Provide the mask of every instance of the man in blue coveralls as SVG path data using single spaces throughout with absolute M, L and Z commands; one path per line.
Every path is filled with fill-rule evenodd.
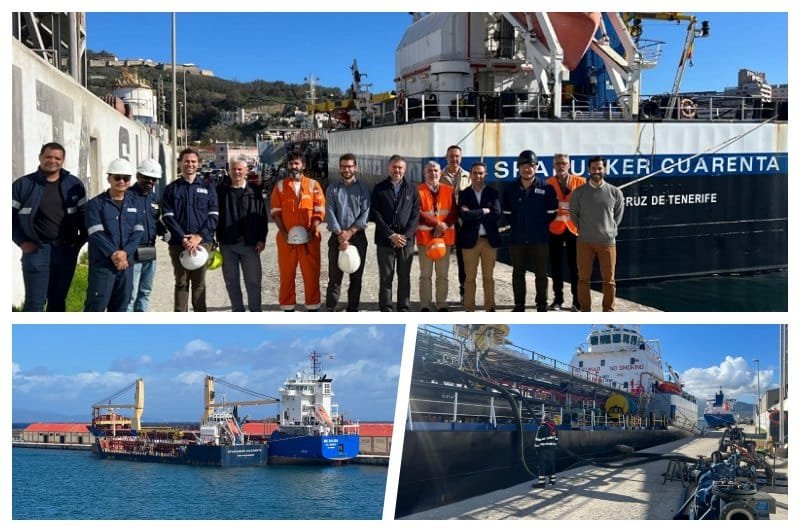
M 181 176 L 166 187 L 162 197 L 162 218 L 170 234 L 169 251 L 175 277 L 174 312 L 187 312 L 191 285 L 192 308 L 196 312 L 206 312 L 205 278 L 207 265 L 194 270 L 188 270 L 180 263 L 180 255 L 182 251 L 194 254 L 200 246 L 210 248 L 218 222 L 219 213 L 217 192 L 214 187 L 210 187 L 199 178 L 198 170 L 200 165 L 199 153 L 190 147 L 180 151 L 179 158 Z
M 133 196 L 127 192 L 134 172 L 131 163 L 123 158 L 113 160 L 107 170 L 110 188 L 88 202 L 86 210 L 87 231 L 89 236 L 89 266 L 88 285 L 84 310 L 99 312 L 106 310 L 113 312 L 123 312 L 127 310 L 131 295 L 134 255 L 144 232 L 144 219 Z

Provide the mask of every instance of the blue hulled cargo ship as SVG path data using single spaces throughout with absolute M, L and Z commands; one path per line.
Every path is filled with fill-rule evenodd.
M 278 427 L 269 438 L 269 464 L 340 464 L 352 459 L 359 453 L 359 423 L 345 420 L 339 413 L 337 404 L 333 402 L 332 379 L 320 374 L 321 354 L 313 353 L 309 356 L 312 362 L 312 370 L 310 375 L 300 371 L 292 378 L 287 379 L 281 389 L 281 410 Z
M 135 390 L 134 404 L 112 404 L 112 400 L 125 392 L 127 388 L 93 406 L 93 411 L 91 431 L 96 437 L 93 450 L 100 457 L 106 459 L 222 467 L 265 466 L 268 462 L 268 443 L 249 438 L 242 429 L 238 415 L 238 407 L 278 403 L 277 399 L 260 394 L 260 398 L 248 401 L 215 403 L 214 377 L 206 375 L 204 390 L 204 412 L 198 431 L 189 430 L 183 431 L 168 429 L 142 429 L 141 422 L 144 400 L 144 382 L 140 378 L 131 385 Z M 123 408 L 133 408 L 132 418 L 117 415 L 116 411 Z
M 709 399 L 704 410 L 704 419 L 708 428 L 717 428 L 730 426 L 736 423 L 736 418 L 734 412 L 734 407 L 737 399 L 726 398 L 721 388 L 715 395 L 714 399 Z

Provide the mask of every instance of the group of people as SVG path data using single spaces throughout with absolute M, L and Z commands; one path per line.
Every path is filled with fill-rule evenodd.
M 262 311 L 262 253 L 266 246 L 269 221 L 273 221 L 280 280 L 278 302 L 282 311 L 295 311 L 298 265 L 302 276 L 306 311 L 338 311 L 344 274 L 350 275 L 345 311 L 358 311 L 368 242 L 365 230 L 374 221 L 379 284 L 378 304 L 381 311 L 410 311 L 412 259 L 418 256 L 420 311 L 448 311 L 450 255 L 455 251 L 460 292 L 465 310 L 476 311 L 478 266 L 482 272 L 483 310 L 495 311 L 494 268 L 503 230 L 510 227 L 509 246 L 515 312 L 526 310 L 526 271 L 535 272 L 535 310 L 592 310 L 589 285 L 595 260 L 599 262 L 603 285 L 603 311 L 614 311 L 615 236 L 625 207 L 621 191 L 605 181 L 605 161 L 601 156 L 590 159 L 588 186 L 584 178 L 571 174 L 568 154 L 554 155 L 555 175 L 545 180 L 536 176 L 538 160 L 534 151 L 524 150 L 517 159 L 518 177 L 500 192 L 486 183 L 487 166 L 480 161 L 463 170 L 461 150 L 457 145 L 447 148 L 445 168 L 433 160 L 424 165 L 424 182 L 415 185 L 405 178 L 407 163 L 399 154 L 388 159 L 388 176 L 371 190 L 358 177 L 357 160 L 349 153 L 338 160 L 341 179 L 324 190 L 318 182 L 304 175 L 305 161 L 297 152 L 287 156 L 287 176 L 274 185 L 268 199 L 248 181 L 248 160 L 235 158 L 229 164 L 230 179 L 214 187 L 201 178 L 199 153 L 190 147 L 179 153 L 179 177 L 157 194 L 155 184 L 163 177 L 159 162 L 146 158 L 135 170 L 127 159 L 116 159 L 106 168 L 109 189 L 88 201 L 82 181 L 63 169 L 65 150 L 57 142 L 43 145 L 37 171 L 16 180 L 13 185 L 13 241 L 21 248 L 26 311 L 63 311 L 79 248 L 89 240 L 89 278 L 85 311 L 147 311 L 155 273 L 157 236 L 167 241 L 174 275 L 174 311 L 199 311 L 206 311 L 205 276 L 211 261 L 192 261 L 191 257 L 204 257 L 217 246 L 222 258 L 222 274 L 233 311 Z M 323 304 L 321 289 L 321 225 L 324 221 L 328 229 L 328 283 Z M 563 293 L 565 264 L 572 288 L 572 302 L 566 306 Z M 552 274 L 554 298 L 548 306 L 548 265 Z M 243 279 L 248 305 L 240 286 Z

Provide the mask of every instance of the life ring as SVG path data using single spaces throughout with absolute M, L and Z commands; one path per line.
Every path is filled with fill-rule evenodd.
M 697 113 L 697 107 L 693 100 L 689 98 L 682 98 L 679 105 L 681 117 L 685 119 L 692 119 L 696 117 Z

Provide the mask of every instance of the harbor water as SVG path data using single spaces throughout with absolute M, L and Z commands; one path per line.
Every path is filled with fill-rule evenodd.
M 387 472 L 385 467 L 364 465 L 328 466 L 285 466 L 223 469 L 154 463 L 102 460 L 89 452 L 12 448 L 12 518 L 16 520 L 77 520 L 81 519 L 184 520 L 336 519 L 341 520 L 381 519 Z
M 662 280 L 649 283 L 619 283 L 616 296 L 665 311 L 678 312 L 735 312 L 745 310 L 749 312 L 786 312 L 788 308 L 788 270 L 753 275 L 719 275 L 684 279 Z

